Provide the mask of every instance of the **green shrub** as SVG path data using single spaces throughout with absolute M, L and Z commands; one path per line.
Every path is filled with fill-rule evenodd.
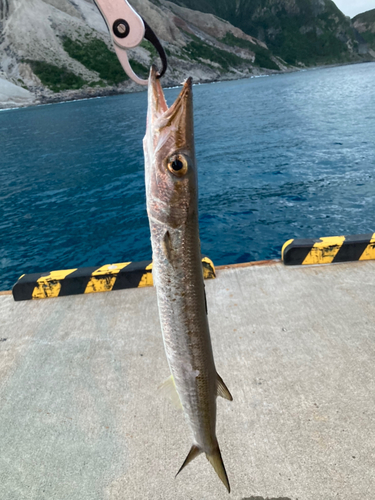
M 140 46 L 146 49 L 150 54 L 153 60 L 158 58 L 158 53 L 156 49 L 153 45 L 152 43 L 147 40 L 144 39 L 141 43 Z
M 90 39 L 85 43 L 65 37 L 63 41 L 63 46 L 68 55 L 77 60 L 90 70 L 95 71 L 99 74 L 101 79 L 105 80 L 110 84 L 118 84 L 124 81 L 127 77 L 115 53 L 109 50 L 106 44 L 101 40 L 94 38 Z
M 46 87 L 50 88 L 53 92 L 57 92 L 70 89 L 79 89 L 87 83 L 84 79 L 67 70 L 65 67 L 60 67 L 41 61 L 27 60 L 36 76 L 38 76 L 41 81 Z
M 276 70 L 280 69 L 276 63 L 270 58 L 270 54 L 268 50 L 258 44 L 254 44 L 247 40 L 239 38 L 235 36 L 231 33 L 227 32 L 224 38 L 221 39 L 222 42 L 226 44 L 231 46 L 235 46 L 246 49 L 255 53 L 256 57 L 255 58 L 254 64 L 260 67 L 268 69 Z
M 106 85 L 103 81 L 104 80 L 100 80 L 98 81 L 94 81 L 89 84 L 90 87 L 99 87 L 103 88 L 107 86 Z
M 187 54 L 188 54 L 190 59 L 197 60 L 204 59 L 218 64 L 226 71 L 228 71 L 230 67 L 242 66 L 250 64 L 248 63 L 250 62 L 234 54 L 211 46 L 203 42 L 196 37 L 192 37 L 193 41 L 188 44 L 184 49 Z
M 224 19 L 241 29 L 246 33 L 255 37 L 264 39 L 271 52 L 292 64 L 299 62 L 307 64 L 348 61 L 351 57 L 345 43 L 337 39 L 335 34 L 340 31 L 355 44 L 355 38 L 349 22 L 332 1 L 324 1 L 324 11 L 318 16 L 314 11 L 313 6 L 314 2 L 310 0 L 295 0 L 289 3 L 297 5 L 296 14 L 291 15 L 286 6 L 286 1 L 244 0 L 239 1 L 227 0 L 171 0 L 176 3 L 193 9 L 211 13 Z M 304 34 L 299 31 L 302 26 L 311 26 L 312 31 Z M 317 35 L 317 31 L 323 34 Z
M 267 53 L 263 54 L 264 53 L 256 53 L 254 64 L 262 68 L 264 68 L 274 70 L 280 70 L 279 66 L 269 57 Z
M 307 64 L 311 64 L 331 62 L 347 59 L 347 47 L 345 43 L 336 38 L 335 33 L 336 22 L 332 17 L 332 12 L 325 12 L 317 17 L 311 25 L 312 29 L 303 35 L 300 31 L 300 27 L 306 23 L 306 19 L 301 16 L 292 18 L 286 15 L 282 15 L 272 24 L 270 19 L 264 25 L 264 30 L 268 29 L 272 26 L 277 32 L 276 36 L 268 40 L 268 46 L 274 53 L 282 58 L 289 64 L 294 64 L 301 62 Z M 318 35 L 317 30 L 318 26 L 322 33 Z
M 228 45 L 242 48 L 255 52 L 257 46 L 259 48 L 258 44 L 254 44 L 248 40 L 236 37 L 236 36 L 229 32 L 227 32 L 223 38 L 219 40 Z
M 139 77 L 147 79 L 149 75 L 149 68 L 146 67 L 142 64 L 131 58 L 130 63 L 133 70 Z
M 65 36 L 63 43 L 65 51 L 73 58 L 77 60 L 90 70 L 99 73 L 101 79 L 112 85 L 120 83 L 128 79 L 115 53 L 111 51 L 103 41 L 95 38 L 91 38 L 87 37 L 89 41 L 82 42 L 77 40 L 73 40 Z M 129 60 L 134 71 L 140 76 L 147 77 L 148 73 L 148 69 L 140 63 L 134 60 Z M 142 45 L 149 50 L 150 49 L 149 42 L 143 42 Z

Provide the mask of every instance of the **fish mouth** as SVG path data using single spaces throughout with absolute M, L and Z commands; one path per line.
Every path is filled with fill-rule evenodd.
M 170 125 L 174 122 L 177 116 L 191 114 L 192 106 L 192 79 L 190 76 L 184 83 L 181 92 L 171 107 L 168 107 L 160 81 L 157 77 L 158 75 L 157 68 L 153 65 L 151 68 L 149 78 L 149 108 L 151 121 L 154 123 L 159 120 L 159 128 Z

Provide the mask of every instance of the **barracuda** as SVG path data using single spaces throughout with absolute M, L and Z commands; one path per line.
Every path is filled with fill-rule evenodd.
M 192 86 L 191 77 L 186 81 L 180 94 L 174 104 L 168 109 L 154 66 L 149 76 L 147 129 L 144 142 L 146 194 L 153 253 L 153 279 L 156 287 L 160 319 L 166 353 L 173 381 L 193 436 L 193 445 L 178 473 L 199 454 L 203 452 L 230 493 L 230 487 L 215 433 L 216 421 L 216 395 L 232 400 L 232 396 L 216 371 L 211 344 L 202 271 L 198 221 L 198 199 L 197 172 L 194 145 Z

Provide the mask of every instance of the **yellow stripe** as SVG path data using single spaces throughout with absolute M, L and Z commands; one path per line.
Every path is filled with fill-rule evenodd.
M 345 240 L 345 236 L 340 236 L 336 237 L 326 237 L 320 238 L 319 242 L 315 243 L 313 247 L 302 263 L 303 265 L 314 264 L 322 264 L 331 263 L 337 254 Z
M 132 262 L 104 265 L 93 272 L 84 292 L 86 294 L 90 293 L 107 292 L 112 290 L 117 278 L 118 273 L 123 269 L 128 266 Z M 32 294 L 32 299 L 40 299 L 58 297 L 61 290 L 61 282 L 69 275 L 78 269 L 65 270 L 53 271 L 48 274 L 38 279 Z M 152 262 L 146 268 L 137 287 L 148 287 L 153 286 L 152 269 Z M 209 265 L 203 266 L 203 274 L 205 279 L 214 278 L 215 272 L 213 263 L 209 258 L 205 257 L 202 262 Z
M 202 259 L 202 263 L 205 263 L 209 265 L 209 267 L 203 266 L 203 275 L 204 279 L 209 279 L 214 278 L 216 277 L 214 264 L 213 264 L 212 260 L 207 257 L 205 257 Z
M 374 233 L 367 247 L 361 256 L 359 260 L 371 260 L 375 259 L 375 233 Z
M 284 251 L 288 245 L 292 243 L 294 240 L 295 239 L 291 239 L 287 241 L 286 241 L 283 246 L 281 252 L 281 260 L 284 260 Z
M 111 264 L 105 265 L 101 267 L 92 273 L 92 276 L 86 287 L 84 292 L 85 294 L 111 291 L 116 281 L 117 275 L 120 271 L 130 264 L 131 262 L 116 264 Z M 101 278 L 102 275 L 107 275 L 107 276 Z
M 34 288 L 32 295 L 32 299 L 40 299 L 57 297 L 59 294 L 61 289 L 61 285 L 60 281 L 70 274 L 76 271 L 78 269 L 69 269 L 71 270 L 54 271 L 50 272 L 47 276 L 42 277 L 37 280 L 37 284 Z
M 152 272 L 145 272 L 142 277 L 138 285 L 138 287 L 148 287 L 153 286 L 153 281 Z M 152 271 L 152 263 L 150 263 L 145 269 L 145 271 Z

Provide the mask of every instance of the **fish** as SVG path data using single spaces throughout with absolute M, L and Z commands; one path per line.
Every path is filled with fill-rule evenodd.
M 147 124 L 144 141 L 146 200 L 150 228 L 153 259 L 153 279 L 156 290 L 160 321 L 165 350 L 171 374 L 170 383 L 174 385 L 180 402 L 192 432 L 192 446 L 176 476 L 196 457 L 204 453 L 226 488 L 230 492 L 229 482 L 216 435 L 216 399 L 219 395 L 232 402 L 232 396 L 215 368 L 208 321 L 206 297 L 202 270 L 198 218 L 198 188 L 194 138 L 192 78 L 186 80 L 176 101 L 168 107 L 155 67 L 151 67 L 149 76 Z

